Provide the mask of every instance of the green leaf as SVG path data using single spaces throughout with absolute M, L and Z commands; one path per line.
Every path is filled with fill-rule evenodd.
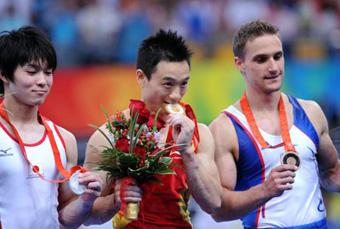
M 110 117 L 108 111 L 102 106 L 100 106 L 100 108 L 103 112 L 107 121 L 107 125 L 106 126 L 110 133 L 114 133 L 113 132 L 112 126 L 110 122 Z
M 163 169 L 161 170 L 156 170 L 155 173 L 158 174 L 164 175 L 169 174 L 176 174 L 173 170 L 169 169 Z
M 92 124 L 90 124 L 88 125 L 94 128 L 100 132 L 110 144 L 112 148 L 115 148 L 108 136 L 97 126 Z
M 153 126 L 153 132 L 156 132 L 157 130 L 157 121 L 159 114 L 161 110 L 161 108 L 159 108 L 156 113 L 155 116 Z
M 172 158 L 168 157 L 162 157 L 159 161 L 159 162 L 164 164 L 167 165 L 171 164 L 172 160 Z
M 133 153 L 139 138 L 145 127 L 146 128 L 147 128 L 146 124 L 143 124 L 143 125 L 139 127 L 138 132 L 136 133 L 137 134 L 132 137 L 134 138 L 130 140 L 130 147 L 132 147 L 131 152 L 132 153 Z

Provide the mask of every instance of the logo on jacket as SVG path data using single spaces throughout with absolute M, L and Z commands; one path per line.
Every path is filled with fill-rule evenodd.
M 11 156 L 13 156 L 13 153 L 11 153 L 8 151 L 12 149 L 10 148 L 6 148 L 8 149 L 0 149 L 0 157 Z

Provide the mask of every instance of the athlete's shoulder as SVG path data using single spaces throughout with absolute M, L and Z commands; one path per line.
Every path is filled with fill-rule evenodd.
M 219 113 L 215 119 L 212 119 L 214 120 L 210 123 L 209 128 L 213 127 L 217 127 L 217 129 L 219 125 L 223 125 L 226 121 L 227 123 L 229 119 L 228 116 L 223 112 L 225 111 L 223 111 Z
M 237 102 L 229 106 L 221 111 L 217 116 L 210 124 L 209 126 L 210 130 L 215 129 L 221 129 L 228 128 L 232 127 L 232 123 L 230 119 L 229 114 L 233 115 L 237 113 L 242 113 L 240 110 L 239 100 Z
M 58 125 L 53 123 L 54 127 L 58 133 L 60 133 L 61 136 L 64 140 L 66 144 L 72 143 L 70 144 L 72 144 L 76 142 L 76 138 L 74 134 L 66 129 Z
M 299 98 L 297 98 L 297 100 L 302 107 L 306 112 L 309 115 L 322 115 L 323 113 L 323 112 L 320 106 L 316 101 L 312 100 L 307 100 Z
M 206 124 L 202 123 L 198 123 L 198 127 L 200 132 L 203 131 L 208 131 L 206 130 L 210 131 L 209 130 Z
M 227 115 L 223 112 L 222 112 L 210 123 L 209 128 L 215 139 L 215 140 L 221 138 L 221 139 L 225 139 L 226 136 L 229 136 L 229 138 L 232 138 L 232 136 L 236 136 L 235 128 L 229 116 Z
M 207 125 L 202 123 L 198 123 L 198 127 L 199 133 L 200 138 L 211 138 L 212 134 L 211 136 L 211 132 Z
M 60 126 L 53 123 L 54 127 L 62 141 L 65 143 L 65 147 L 68 164 L 75 165 L 77 162 L 78 152 L 77 145 L 77 141 L 75 135 L 66 129 Z
M 298 99 L 298 101 L 306 113 L 313 125 L 316 129 L 319 134 L 319 135 L 328 128 L 328 125 L 327 120 L 320 106 L 316 101 L 312 100 L 310 100 Z

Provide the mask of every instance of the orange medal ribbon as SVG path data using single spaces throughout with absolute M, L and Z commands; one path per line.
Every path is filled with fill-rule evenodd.
M 15 127 L 10 121 L 7 113 L 5 110 L 3 103 L 1 103 L 0 106 L 0 115 L 10 126 L 17 140 L 20 147 L 22 153 L 25 159 L 32 168 L 32 171 L 38 175 L 41 179 L 54 183 L 62 183 L 66 181 L 70 178 L 72 174 L 78 170 L 81 170 L 81 172 L 84 172 L 84 168 L 80 166 L 75 166 L 73 167 L 69 170 L 67 170 L 63 167 L 62 162 L 60 157 L 60 153 L 57 146 L 53 133 L 51 129 L 47 123 L 46 118 L 38 114 L 38 116 L 45 128 L 47 133 L 47 135 L 51 145 L 57 169 L 64 179 L 60 180 L 50 180 L 45 178 L 39 171 L 39 166 L 35 165 L 32 164 L 28 159 L 24 144 L 19 134 L 19 133 Z
M 241 108 L 251 129 L 251 130 L 254 135 L 256 139 L 260 144 L 262 148 L 267 149 L 265 148 L 270 148 L 268 144 L 264 139 L 261 134 L 257 125 L 245 93 L 244 93 L 240 101 Z M 283 141 L 285 151 L 288 152 L 293 152 L 297 154 L 297 151 L 296 151 L 294 146 L 291 141 L 291 139 L 289 133 L 288 123 L 287 119 L 286 112 L 282 96 L 281 94 L 280 98 L 278 108 L 279 106 L 279 114 L 281 133 Z

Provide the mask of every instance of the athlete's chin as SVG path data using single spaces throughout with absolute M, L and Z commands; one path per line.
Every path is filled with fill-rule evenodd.
M 164 122 L 168 122 L 167 121 L 169 117 L 169 114 L 162 109 L 159 113 L 158 118 L 158 120 L 160 120 Z
M 272 87 L 268 87 L 265 89 L 266 93 L 270 94 L 273 93 L 277 92 L 281 90 L 281 84 L 280 86 Z
M 45 102 L 45 98 L 28 98 L 16 97 L 16 101 L 20 104 L 27 106 L 34 107 L 34 106 L 38 106 L 44 103 Z
M 45 101 L 45 98 L 41 99 L 37 99 L 30 102 L 30 105 L 34 106 L 38 106 L 42 105 Z

